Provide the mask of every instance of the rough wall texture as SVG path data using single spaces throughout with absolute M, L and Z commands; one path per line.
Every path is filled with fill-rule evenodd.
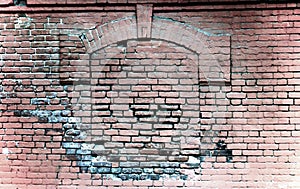
M 35 0 L 19 1 L 4 1 L 0 2 L 2 12 L 0 16 L 0 84 L 0 188 L 6 189 L 11 188 L 154 188 L 300 188 L 299 176 L 300 98 L 299 78 L 300 42 L 299 32 L 300 14 L 297 3 L 275 3 L 255 1 L 238 4 L 234 1 L 156 1 L 39 1 Z

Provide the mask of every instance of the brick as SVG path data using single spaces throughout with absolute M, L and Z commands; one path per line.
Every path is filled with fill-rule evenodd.
M 244 93 L 231 93 L 227 94 L 227 97 L 230 98 L 245 99 L 246 98 L 246 94 Z
M 131 138 L 130 140 L 130 137 L 116 136 L 112 136 L 112 141 L 126 142 L 130 142 Z

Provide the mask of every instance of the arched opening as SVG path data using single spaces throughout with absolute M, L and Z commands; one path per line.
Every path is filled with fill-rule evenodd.
M 200 82 L 205 83 L 209 90 L 215 90 L 215 84 L 225 85 L 226 79 L 220 63 L 226 60 L 226 56 L 210 49 L 213 43 L 206 34 L 201 31 L 196 31 L 185 25 L 160 18 L 154 18 L 151 38 L 137 38 L 135 19 L 131 17 L 112 22 L 95 28 L 81 36 L 89 54 L 88 67 L 81 71 L 75 84 L 75 90 L 78 95 L 71 100 L 75 106 L 73 114 L 79 124 L 78 133 L 75 139 L 82 143 L 79 152 L 78 164 L 82 169 L 93 173 L 110 174 L 124 180 L 131 179 L 143 179 L 137 175 L 132 178 L 127 174 L 136 168 L 142 168 L 142 174 L 148 167 L 166 168 L 170 171 L 163 171 L 159 173 L 151 172 L 143 176 L 144 179 L 150 178 L 154 174 L 158 178 L 174 175 L 178 177 L 184 176 L 180 170 L 180 162 L 195 169 L 199 168 L 201 152 L 214 147 L 213 139 L 216 135 L 211 130 L 211 125 L 217 122 L 210 122 L 204 131 L 201 127 L 201 120 L 202 114 L 201 109 Z M 210 111 L 217 111 L 219 107 L 213 102 L 216 96 L 212 95 L 212 105 Z M 213 113 L 204 112 L 207 121 Z M 175 31 L 180 36 L 170 35 L 171 31 Z M 122 171 L 115 174 L 112 171 L 117 169 Z M 201 141 L 205 136 L 208 141 Z

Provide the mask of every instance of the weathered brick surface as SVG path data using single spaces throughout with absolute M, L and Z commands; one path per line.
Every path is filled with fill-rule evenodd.
M 153 5 L 152 24 L 145 24 L 147 35 L 140 39 L 138 33 L 142 28 L 138 27 L 135 1 L 39 1 L 27 0 L 27 6 L 12 6 L 12 1 L 0 1 L 1 9 L 7 12 L 0 15 L 0 150 L 0 188 L 181 188 L 299 188 L 299 119 L 299 47 L 299 28 L 300 12 L 296 3 L 265 3 L 221 4 L 207 5 L 199 3 L 195 6 L 181 5 Z M 62 10 L 81 9 L 80 13 L 45 12 L 55 8 Z M 139 3 L 159 3 L 163 1 L 139 1 Z M 95 3 L 100 4 L 105 3 L 105 7 L 92 7 Z M 37 6 L 41 4 L 52 4 L 48 8 Z M 53 7 L 54 4 L 67 6 L 62 8 Z M 171 3 L 185 2 L 176 0 Z

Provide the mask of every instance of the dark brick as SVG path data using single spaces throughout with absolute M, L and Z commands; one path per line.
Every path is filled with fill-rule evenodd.
M 180 179 L 183 180 L 187 180 L 188 178 L 188 176 L 186 175 L 180 175 Z
M 185 163 L 187 167 L 185 168 L 192 168 L 190 169 L 199 168 L 200 167 L 200 163 Z
M 122 171 L 122 169 L 120 168 L 112 168 L 111 171 L 113 174 L 120 174 Z
M 119 177 L 119 178 L 124 181 L 129 179 L 129 175 L 127 174 L 121 174 L 117 176 Z
M 156 174 L 150 174 L 149 176 L 148 174 L 148 179 L 153 180 L 159 180 L 160 176 Z
M 133 180 L 139 180 L 140 178 L 138 174 L 129 174 L 128 177 L 129 181 L 130 179 Z
M 49 105 L 50 103 L 50 99 L 46 98 L 33 98 L 35 99 L 31 99 L 31 104 L 34 105 Z
M 132 168 L 123 168 L 122 171 L 122 173 L 127 174 L 131 174 L 132 172 Z
M 111 173 L 111 168 L 98 168 L 97 172 L 101 174 L 104 174 Z
M 145 174 L 141 174 L 140 176 L 140 180 L 144 180 L 148 179 L 148 175 Z
M 70 129 L 66 131 L 66 135 L 75 136 L 76 136 L 80 135 L 81 131 L 79 130 Z M 60 119 L 57 118 L 52 118 L 58 120 Z

